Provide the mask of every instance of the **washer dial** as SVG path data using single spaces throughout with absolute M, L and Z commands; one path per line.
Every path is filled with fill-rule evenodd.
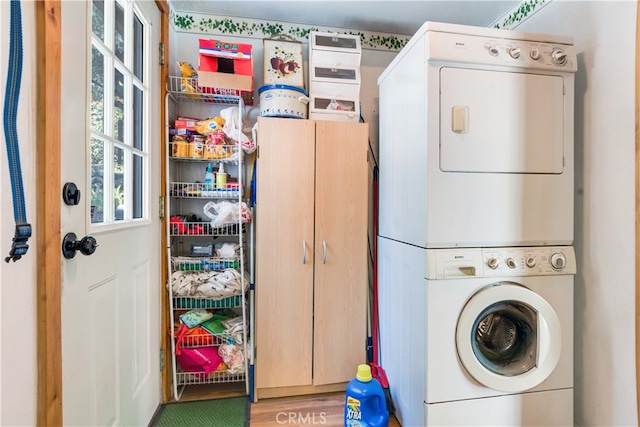
M 508 50 L 510 56 L 515 59 L 519 58 L 521 53 L 521 49 L 518 47 L 513 47 L 515 48 L 510 48 L 509 51 Z
M 551 266 L 554 270 L 559 271 L 565 268 L 567 263 L 567 262 L 566 258 L 564 254 L 558 252 L 551 255 L 550 262 Z
M 491 269 L 495 269 L 498 267 L 499 263 L 499 261 L 495 258 L 491 257 L 487 262 L 487 264 Z
M 530 53 L 530 57 L 534 60 L 536 60 L 540 59 L 540 52 L 538 48 L 534 48 Z
M 531 256 L 527 258 L 525 262 L 527 267 L 532 268 L 536 266 L 537 262 L 535 258 Z
M 506 264 L 510 269 L 514 269 L 517 267 L 517 263 L 515 259 L 513 258 L 509 258 L 506 260 Z

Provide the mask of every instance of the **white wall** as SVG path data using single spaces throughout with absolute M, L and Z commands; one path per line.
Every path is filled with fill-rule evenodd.
M 637 426 L 635 370 L 635 253 L 634 249 L 635 175 L 634 155 L 635 151 L 634 82 L 635 62 L 636 1 L 569 1 L 555 0 L 519 26 L 518 30 L 559 34 L 573 36 L 577 52 L 575 145 L 576 149 L 575 232 L 575 246 L 578 259 L 578 273 L 575 283 L 575 423 L 584 426 Z
M 22 1 L 24 61 L 18 112 L 18 132 L 28 221 L 32 224 L 34 234 L 29 241 L 30 248 L 26 256 L 17 262 L 5 263 L 3 258 L 8 255 L 14 233 L 14 223 L 12 197 L 8 168 L 6 145 L 3 128 L 0 127 L 0 200 L 0 281 L 0 340 L 1 344 L 0 359 L 0 426 L 36 426 L 36 388 L 37 362 L 36 339 L 36 255 L 35 241 L 37 233 L 35 211 L 36 170 L 35 129 L 36 110 L 35 73 L 35 3 Z M 0 1 L 0 111 L 3 111 L 9 52 L 9 21 L 10 1 Z

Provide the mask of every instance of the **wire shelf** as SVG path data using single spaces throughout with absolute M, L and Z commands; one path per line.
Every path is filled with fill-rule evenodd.
M 172 159 L 205 161 L 214 161 L 220 163 L 230 163 L 237 164 L 240 156 L 238 145 L 225 145 L 202 142 L 178 141 L 170 141 L 170 156 Z
M 217 371 L 208 375 L 204 372 L 196 372 L 192 373 L 178 372 L 176 374 L 176 378 L 178 385 L 192 385 L 207 384 L 228 383 L 245 381 L 245 373 L 243 372 L 233 374 L 226 371 Z
M 183 348 L 210 347 L 214 346 L 218 346 L 226 344 L 234 344 L 235 340 L 228 336 L 212 334 L 208 332 L 203 330 L 202 332 L 189 334 L 182 337 L 180 345 Z
M 172 257 L 172 271 L 198 271 L 219 270 L 223 270 L 229 268 L 233 268 L 238 269 L 240 265 L 239 257 L 228 258 L 214 257 L 205 257 L 201 258 L 187 257 Z
M 180 198 L 195 198 L 218 199 L 226 199 L 230 198 L 237 199 L 240 195 L 240 187 L 238 182 L 229 182 L 220 186 L 215 183 L 210 184 L 179 182 L 172 182 L 169 189 L 171 197 Z
M 173 307 L 177 310 L 188 310 L 196 308 L 218 309 L 227 308 L 242 308 L 242 295 L 234 295 L 236 296 L 227 297 L 222 299 L 214 300 L 205 298 L 189 297 L 185 297 L 173 296 Z
M 185 222 L 180 220 L 176 217 L 171 217 L 171 227 L 170 236 L 212 236 L 216 237 L 229 236 L 240 236 L 241 227 L 236 223 L 230 223 L 221 227 L 213 228 L 210 222 Z
M 235 89 L 213 88 L 199 86 L 197 77 L 191 77 L 169 76 L 168 79 L 167 91 L 173 94 L 181 100 L 189 100 L 193 101 L 235 105 L 239 104 L 241 98 L 246 105 L 252 105 L 254 100 L 253 91 L 240 91 Z

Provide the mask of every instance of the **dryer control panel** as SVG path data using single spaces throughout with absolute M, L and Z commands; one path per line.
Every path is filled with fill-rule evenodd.
M 570 246 L 549 246 L 547 247 L 524 247 L 490 248 L 446 249 L 426 249 L 427 265 L 426 279 L 433 279 L 473 278 L 484 277 L 508 277 L 554 275 L 569 275 L 576 274 L 576 262 L 574 249 Z
M 495 37 L 485 37 L 471 35 L 440 32 L 427 32 L 428 45 L 427 56 L 429 61 L 461 62 L 476 64 L 499 65 L 522 68 L 530 68 L 573 72 L 577 71 L 577 57 L 573 45 L 541 41 L 511 39 Z

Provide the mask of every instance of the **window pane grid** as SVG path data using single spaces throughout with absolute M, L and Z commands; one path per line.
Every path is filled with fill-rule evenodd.
M 91 14 L 92 30 L 92 63 L 101 64 L 92 70 L 91 105 L 91 169 L 92 205 L 100 203 L 101 217 L 92 215 L 92 223 L 114 224 L 143 219 L 148 215 L 148 202 L 145 198 L 148 193 L 148 137 L 149 91 L 145 84 L 147 69 L 145 59 L 149 49 L 145 48 L 149 41 L 146 31 L 146 23 L 134 9 L 134 2 L 118 0 L 96 0 Z

